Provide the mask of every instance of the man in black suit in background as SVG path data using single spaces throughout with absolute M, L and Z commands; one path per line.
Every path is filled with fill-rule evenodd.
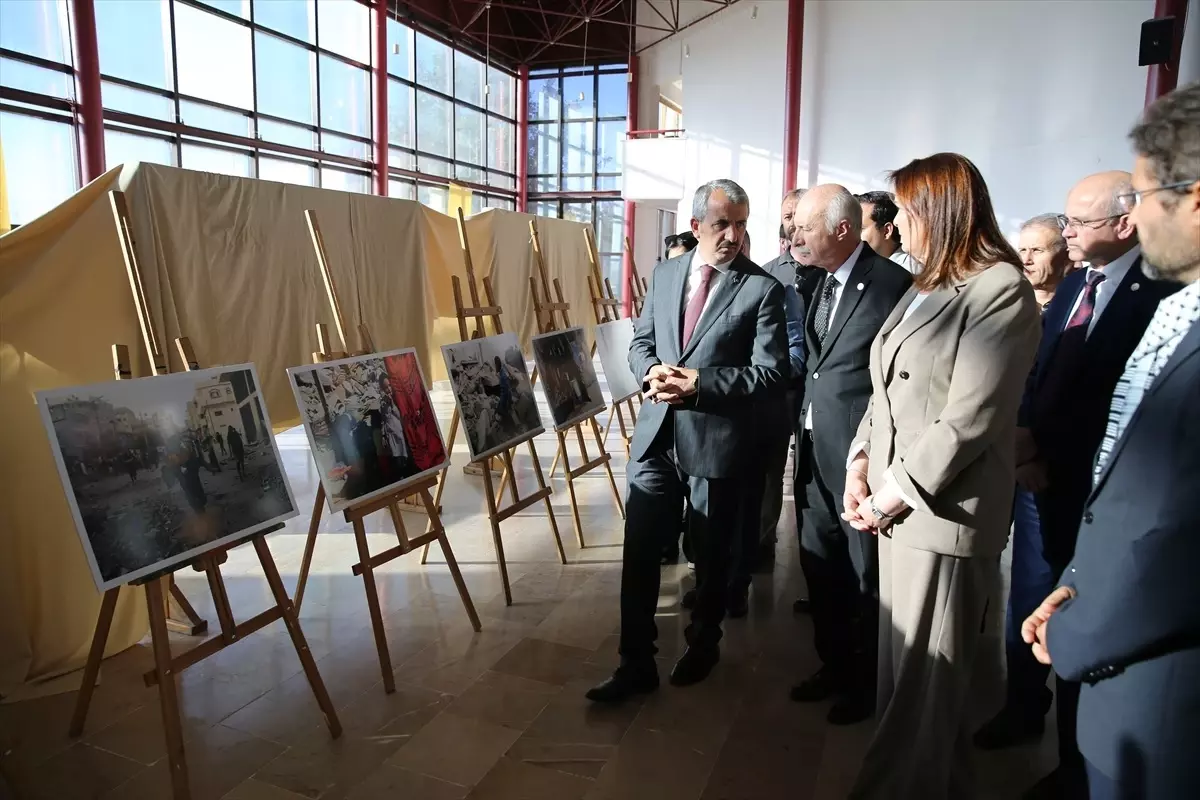
M 1200 479 L 1200 81 L 1156 100 L 1132 132 L 1136 160 L 1131 189 L 1118 197 L 1158 277 L 1186 284 L 1181 290 L 1160 301 L 1118 379 L 1094 466 L 1074 553 L 1059 586 L 1023 624 L 1021 633 L 1036 657 L 1066 679 L 1084 682 L 1078 702 L 1078 738 L 1086 773 L 1086 790 L 1091 800 L 1138 798 L 1177 800 L 1196 797 L 1200 777 L 1200 583 L 1195 574 L 1200 558 L 1200 540 L 1196 528 L 1196 493 Z
M 1144 269 L 1137 233 L 1118 198 L 1131 189 L 1129 172 L 1113 171 L 1087 176 L 1070 190 L 1061 222 L 1071 261 L 1089 263 L 1086 269 L 1076 270 L 1061 283 L 1044 314 L 1043 337 L 1021 409 L 1017 445 L 1017 481 L 1023 488 L 1034 493 L 1040 519 L 1044 557 L 1051 568 L 1048 594 L 1072 557 L 1084 506 L 1091 490 L 1093 461 L 1105 432 L 1108 410 L 1117 382 L 1161 299 L 1179 289 L 1178 283 L 1151 279 Z M 1076 741 L 1075 718 L 1080 684 L 1059 678 L 1056 687 L 1060 766 L 1035 785 L 1026 797 L 1062 800 L 1086 796 L 1086 774 Z M 1022 716 L 1007 708 L 1013 715 L 1009 721 L 1012 731 L 1041 731 L 1042 715 Z
M 697 599 L 686 634 L 688 647 L 670 674 L 671 684 L 684 687 L 704 679 L 719 660 L 720 627 L 727 607 L 730 540 L 739 528 L 744 476 L 758 457 L 754 445 L 758 403 L 784 391 L 789 369 L 783 287 L 740 253 L 750 203 L 743 189 L 731 180 L 716 180 L 702 186 L 694 195 L 691 226 L 700 244 L 692 253 L 661 263 L 655 269 L 629 352 L 630 369 L 642 379 L 646 400 L 636 424 L 627 471 L 628 487 L 621 592 L 620 665 L 611 678 L 586 693 L 593 702 L 617 702 L 658 688 L 655 612 L 660 582 L 659 561 L 663 531 L 674 530 L 685 497 L 690 501 L 689 533 L 695 552 Z
M 898 264 L 877 254 L 861 238 L 862 212 L 859 201 L 843 186 L 828 184 L 810 188 L 796 207 L 797 241 L 802 259 L 826 272 L 807 311 L 805 334 L 807 375 L 804 387 L 803 432 L 797 448 L 796 501 L 799 519 L 801 564 L 810 594 L 816 648 L 823 665 L 818 672 L 791 690 L 793 701 L 812 702 L 838 697 L 826 717 L 831 724 L 853 724 L 870 718 L 875 707 L 878 600 L 877 544 L 872 533 L 855 531 L 841 517 L 847 458 L 872 391 L 868 363 L 869 347 L 892 310 L 911 285 L 911 274 Z

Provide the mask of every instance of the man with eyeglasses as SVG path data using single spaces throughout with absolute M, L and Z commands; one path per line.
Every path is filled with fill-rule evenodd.
M 1080 740 L 1091 800 L 1134 798 L 1173 800 L 1195 797 L 1200 781 L 1200 583 L 1194 575 L 1200 552 L 1194 503 L 1200 480 L 1200 300 L 1200 82 L 1195 82 L 1154 102 L 1131 133 L 1136 159 L 1132 189 L 1120 198 L 1158 275 L 1186 285 L 1159 304 L 1120 377 L 1107 418 L 1107 428 L 1097 456 L 1075 554 L 1059 586 L 1022 625 L 1023 637 L 1041 663 L 1051 665 L 1059 675 L 1084 682 L 1078 708 Z
M 1052 591 L 1072 557 L 1091 482 L 1093 461 L 1105 432 L 1109 406 L 1121 373 L 1161 300 L 1179 288 L 1178 284 L 1151 279 L 1145 270 L 1136 229 L 1119 198 L 1131 190 L 1131 174 L 1113 170 L 1086 177 L 1070 190 L 1060 221 L 1070 260 L 1088 264 L 1065 278 L 1044 314 L 1043 339 L 1020 413 L 1017 444 L 1017 480 L 1021 487 L 1034 493 L 1041 526 L 1043 554 L 1051 569 L 1040 578 L 1047 581 L 1046 594 Z M 1075 715 L 1080 684 L 1058 678 L 1056 691 L 1060 766 L 1029 791 L 1027 798 L 1086 798 L 1086 772 L 1076 741 Z M 1010 703 L 993 726 L 992 747 L 1015 744 L 1041 735 L 1049 699 Z M 1038 577 L 1015 574 L 1012 579 L 1032 588 Z

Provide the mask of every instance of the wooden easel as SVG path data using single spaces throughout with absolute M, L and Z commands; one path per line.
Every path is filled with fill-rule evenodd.
M 574 482 L 577 478 L 598 467 L 604 467 L 610 482 L 615 503 L 623 520 L 625 513 L 619 490 L 611 466 L 611 455 L 605 451 L 604 437 L 596 420 L 597 412 L 565 429 L 556 430 L 559 448 L 550 472 L 552 477 L 557 464 L 561 458 L 567 485 L 573 522 L 579 546 L 585 547 L 581 520 Z M 530 289 L 539 333 L 547 333 L 572 327 L 569 318 L 569 304 L 565 301 L 560 280 L 556 278 L 553 282 L 555 300 L 551 298 L 549 281 L 542 252 L 535 218 L 530 218 L 529 225 L 537 275 L 530 276 Z M 567 431 L 574 429 L 583 464 L 575 468 L 571 468 L 566 442 Z M 584 423 L 590 424 L 600 454 L 594 459 L 590 458 L 583 433 Z
M 596 244 L 590 227 L 584 229 L 590 266 L 588 282 L 592 308 L 597 325 L 619 320 L 621 303 L 615 296 L 610 279 L 602 277 Z M 635 397 L 641 402 L 642 396 L 640 392 L 622 400 L 613 399 L 610 406 L 608 419 L 604 428 L 604 441 L 606 442 L 614 420 L 618 423 L 627 458 L 630 454 L 632 433 L 637 417 L 637 411 L 633 401 Z M 592 350 L 594 356 L 596 349 L 596 344 L 594 340 Z M 630 419 L 624 419 L 627 412 Z
M 362 577 L 386 694 L 395 692 L 394 677 L 373 570 L 422 546 L 426 548 L 435 540 L 440 544 L 453 580 L 474 630 L 481 631 L 481 624 L 441 523 L 438 503 L 430 497 L 429 490 L 438 483 L 438 477 L 430 476 L 406 487 L 344 510 L 342 515 L 353 527 L 359 561 L 351 567 L 352 574 Z M 329 346 L 327 326 L 317 324 L 319 351 L 313 353 L 314 362 L 319 363 L 345 357 L 347 347 L 343 315 L 315 213 L 306 209 L 305 216 L 343 350 L 334 352 Z M 296 608 L 300 607 L 306 587 L 326 497 L 323 482 L 318 484 L 296 590 Z M 385 509 L 389 512 L 398 541 L 397 545 L 375 555 L 370 553 L 363 520 L 371 514 Z M 419 498 L 429 520 L 424 533 L 413 539 L 409 539 L 399 504 L 406 498 Z M 356 355 L 377 352 L 367 325 L 359 323 L 358 330 L 362 351 Z
M 140 269 L 136 254 L 127 201 L 122 191 L 110 191 L 110 203 L 137 313 L 139 324 L 153 376 L 169 374 L 169 361 L 166 353 L 162 350 L 150 316 Z M 164 595 L 166 602 L 166 625 L 169 630 L 193 636 L 203 635 L 208 629 L 208 622 L 196 612 L 176 583 L 173 575 L 168 575 L 166 583 L 167 589 Z
M 174 799 L 187 800 L 191 797 L 175 678 L 177 674 L 277 620 L 283 619 L 312 690 L 333 738 L 341 735 L 340 722 L 298 621 L 296 610 L 288 596 L 266 541 L 266 535 L 285 527 L 282 523 L 250 535 L 238 542 L 205 554 L 192 562 L 193 569 L 206 574 L 220 626 L 222 631 L 178 656 L 171 657 L 163 584 L 171 578 L 173 569 L 131 582 L 145 588 L 155 668 L 143 675 L 146 686 L 158 686 L 168 763 Z M 241 623 L 235 623 L 227 592 L 220 570 L 226 550 L 247 542 L 252 542 L 275 602 L 270 608 Z M 120 586 L 105 592 L 69 728 L 69 736 L 77 737 L 82 734 L 111 626 Z M 131 375 L 128 349 L 125 345 L 113 344 L 113 364 L 117 379 L 128 379 Z M 188 371 L 199 369 L 189 341 L 181 337 L 176 343 Z
M 629 238 L 625 236 L 624 241 L 625 248 L 630 264 L 630 287 L 634 316 L 640 316 L 648 290 L 648 282 L 640 277 L 637 268 L 632 245 Z
M 561 563 L 567 563 L 550 497 L 552 491 L 546 482 L 535 447 L 534 436 L 528 436 L 500 454 L 505 468 L 499 490 L 493 485 L 493 471 L 484 464 L 482 469 L 489 520 L 507 605 L 512 605 L 512 595 L 503 546 L 500 523 L 540 501 L 544 502 L 546 512 Z M 452 276 L 452 288 L 460 337 L 463 342 L 487 336 L 485 319 L 491 321 L 494 334 L 504 333 L 501 317 L 502 309 L 496 302 L 490 279 L 486 276 L 482 281 L 488 305 L 481 306 L 462 210 L 458 209 L 457 215 L 460 244 L 463 253 L 468 287 L 472 305 L 464 306 L 461 284 L 459 276 Z M 514 452 L 522 443 L 527 445 L 532 462 L 534 474 L 539 488 L 531 494 L 522 498 L 518 489 L 513 464 Z M 448 451 L 452 450 L 460 421 L 456 404 L 451 420 L 451 427 L 447 442 Z M 511 503 L 505 507 L 499 506 L 499 498 L 503 493 L 505 480 L 510 491 Z M 446 473 L 442 473 L 439 479 L 434 502 L 439 501 L 444 489 Z M 422 564 L 427 559 L 429 548 L 427 544 L 422 557 Z M 468 319 L 474 320 L 474 331 L 468 329 Z M 488 459 L 477 459 L 478 463 Z

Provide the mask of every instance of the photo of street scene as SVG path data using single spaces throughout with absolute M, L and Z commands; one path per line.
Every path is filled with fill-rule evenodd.
M 67 497 L 98 588 L 102 591 L 187 561 L 215 548 L 296 515 L 294 496 L 284 474 L 252 364 L 38 392 L 37 399 Z
M 337 511 L 398 489 L 448 465 L 446 451 L 415 351 L 410 349 L 374 354 L 288 370 L 320 477 L 331 509 Z
M 442 350 L 462 425 L 473 461 L 498 453 L 544 431 L 524 359 L 515 333 L 507 333 L 443 346 Z
M 535 362 L 542 380 L 542 387 L 550 408 L 556 430 L 562 430 L 603 410 L 605 403 L 582 328 L 574 327 L 533 337 L 532 343 Z

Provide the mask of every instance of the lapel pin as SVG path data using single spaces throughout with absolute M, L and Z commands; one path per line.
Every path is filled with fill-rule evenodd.
M 862 291 L 864 288 L 864 283 L 858 283 L 857 286 L 857 290 Z
M 1140 284 L 1135 282 L 1131 285 L 1130 290 L 1133 291 L 1138 291 L 1140 288 Z

